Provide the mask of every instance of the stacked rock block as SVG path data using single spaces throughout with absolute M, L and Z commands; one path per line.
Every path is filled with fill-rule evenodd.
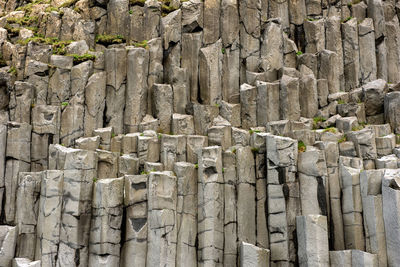
M 123 0 L 93 1 L 39 0 L 32 2 L 7 0 L 0 3 L 0 193 L 0 266 L 323 266 L 400 266 L 400 192 L 400 9 L 398 3 L 380 0 L 327 2 L 318 0 L 306 1 L 245 0 L 133 1 Z

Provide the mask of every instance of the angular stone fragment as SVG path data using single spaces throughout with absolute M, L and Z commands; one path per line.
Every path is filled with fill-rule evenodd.
M 183 31 L 186 32 L 192 32 L 198 27 L 203 27 L 203 2 L 202 2 L 198 0 L 190 0 L 192 1 L 184 2 L 182 4 L 182 23 Z
M 388 90 L 387 84 L 384 80 L 380 79 L 368 83 L 362 87 L 362 91 L 363 93 L 362 95 L 365 106 L 365 110 L 366 116 L 370 116 L 379 114 L 383 112 L 384 110 L 384 97 Z
M 358 158 L 359 157 L 363 159 L 375 159 L 377 156 L 375 139 L 375 135 L 372 129 L 371 129 L 366 128 L 359 131 L 353 131 L 348 133 L 347 136 L 347 140 L 351 141 L 354 143 L 356 150 Z
M 96 150 L 98 157 L 98 161 L 97 174 L 96 178 L 100 179 L 111 178 L 116 178 L 118 173 L 118 154 L 114 152 L 110 152 L 105 150 L 98 149 Z
M 194 104 L 193 109 L 193 113 L 196 115 L 194 116 L 195 132 L 196 134 L 205 136 L 207 134 L 207 130 L 211 125 L 214 119 L 218 116 L 219 112 L 219 108 L 217 106 L 213 105 L 208 105 Z
M 264 267 L 269 266 L 269 250 L 260 248 L 256 246 L 249 243 L 244 242 L 240 242 L 240 267 Z
M 194 123 L 193 116 L 191 115 L 173 114 L 172 117 L 172 133 L 176 134 L 180 134 L 189 135 L 194 134 Z
M 207 137 L 208 135 L 208 142 L 210 146 L 221 146 L 222 149 L 225 150 L 231 146 L 232 139 L 231 136 L 231 127 L 229 126 L 213 126 L 208 129 Z
M 99 147 L 100 143 L 100 138 L 99 136 L 95 136 L 93 137 L 83 137 L 76 140 L 76 146 L 78 149 L 89 150 L 95 151 Z
M 186 143 L 187 143 L 186 151 L 187 153 L 187 161 L 191 163 L 196 164 L 198 163 L 198 154 L 201 149 L 208 146 L 208 138 L 204 136 L 190 135 L 189 136 L 188 134 Z
M 24 258 L 14 258 L 13 261 L 12 266 L 15 267 L 40 267 L 41 265 L 41 261 L 31 261 L 30 259 Z

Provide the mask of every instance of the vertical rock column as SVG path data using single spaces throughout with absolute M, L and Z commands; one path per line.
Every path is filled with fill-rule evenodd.
M 213 146 L 204 148 L 199 152 L 198 187 L 198 266 L 223 266 L 224 236 L 224 190 L 222 170 L 222 156 L 220 147 Z
M 251 145 L 255 158 L 256 191 L 256 234 L 257 232 L 256 241 L 256 245 L 261 248 L 269 248 L 269 235 L 267 221 L 267 184 L 266 153 L 266 133 L 255 133 L 251 137 Z
M 360 69 L 359 64 L 359 51 L 358 32 L 357 19 L 353 18 L 348 21 L 342 24 L 342 30 L 344 63 L 345 85 L 345 90 L 350 92 L 350 90 L 358 87 L 359 83 L 359 73 Z
M 176 265 L 177 228 L 177 215 L 176 211 L 177 199 L 177 178 L 171 171 L 166 171 L 164 172 L 152 172 L 149 177 L 148 198 L 148 241 L 146 266 L 168 266 L 172 267 Z
M 328 174 L 329 192 L 330 219 L 329 223 L 330 231 L 330 246 L 335 250 L 345 250 L 344 242 L 343 221 L 342 211 L 341 196 L 341 190 L 340 183 L 338 161 L 339 163 L 339 150 L 337 142 L 328 142 L 322 142 L 318 144 L 319 148 L 324 150 L 327 169 Z
M 280 86 L 280 94 L 279 98 L 280 108 L 280 118 L 283 120 L 300 120 L 300 115 L 299 92 L 299 79 L 285 75 L 283 75 L 281 79 Z
M 238 0 L 221 0 L 221 23 L 222 55 L 222 99 L 227 102 L 232 103 L 239 103 L 239 71 L 240 67 L 239 28 Z
M 105 106 L 106 88 L 106 72 L 101 72 L 95 73 L 89 78 L 84 91 L 85 93 L 85 102 L 84 125 L 84 136 L 91 136 L 94 130 L 103 127 L 103 119 Z
M 60 230 L 62 206 L 63 184 L 63 172 L 58 170 L 49 170 L 43 172 L 43 176 L 41 184 L 41 188 L 38 219 L 37 220 L 37 241 L 35 251 L 35 260 L 41 260 L 42 266 L 56 266 L 57 255 L 60 238 Z
M 237 266 L 244 267 L 268 267 L 269 265 L 270 258 L 270 254 L 269 250 L 261 248 L 249 243 L 241 242 L 240 245 L 240 265 Z
M 256 183 L 254 158 L 250 147 L 239 147 L 236 151 L 236 161 L 238 182 L 237 187 L 237 210 L 238 240 L 249 243 L 254 244 L 256 243 L 256 196 L 255 187 Z
M 91 214 L 92 193 L 93 181 L 97 174 L 97 154 L 93 151 L 74 149 L 70 149 L 65 156 L 64 168 L 59 168 L 64 170 L 63 189 L 63 194 L 60 231 L 60 242 L 57 259 L 57 265 L 62 266 L 87 266 L 88 262 L 88 254 Z
M 18 183 L 18 172 L 30 172 L 30 157 L 31 125 L 24 123 L 9 122 L 7 130 L 6 161 L 5 184 L 5 204 L 4 208 L 5 214 L 5 221 L 7 224 L 11 224 L 15 223 L 16 198 L 16 194 Z
M 123 113 L 125 105 L 126 76 L 127 71 L 126 56 L 126 52 L 125 48 L 112 48 L 110 49 L 106 49 L 104 53 L 105 59 L 106 83 L 106 126 L 112 126 L 116 134 L 120 134 L 123 133 Z
M 266 28 L 263 35 L 263 40 L 261 45 L 260 54 L 260 67 L 266 74 L 266 80 L 270 82 L 278 80 L 278 71 L 282 68 L 284 63 L 283 52 L 283 33 L 282 29 L 286 25 L 281 25 L 281 21 L 274 19 L 269 21 L 268 22 Z M 270 13 L 274 7 L 277 8 L 278 3 L 273 2 L 269 2 L 270 6 Z M 287 3 L 286 1 L 281 4 L 282 8 L 287 8 Z M 274 18 L 281 17 L 278 13 L 276 13 L 270 18 Z
M 148 91 L 147 80 L 149 68 L 148 69 L 149 59 L 149 51 L 143 48 L 133 48 L 128 50 L 127 59 L 127 80 L 125 98 L 124 121 L 124 131 L 127 133 L 138 132 L 138 126 L 146 114 L 148 102 L 147 104 Z
M 120 265 L 123 267 L 134 266 L 146 266 L 147 248 L 147 240 L 148 228 L 147 211 L 148 213 L 147 201 L 148 175 L 125 175 L 125 190 L 124 203 L 126 211 L 125 234 L 123 247 L 122 248 Z
M 276 121 L 280 119 L 279 108 L 279 93 L 280 87 L 279 82 L 275 82 L 271 83 L 267 82 L 258 81 L 256 82 L 257 90 L 257 126 L 261 126 L 264 127 L 268 122 L 272 121 Z
M 5 124 L 0 124 L 0 203 L 2 208 L 3 206 L 3 201 L 5 189 L 5 181 L 6 161 L 6 157 L 7 137 L 7 125 Z M 0 215 L 2 215 L 4 211 L 3 209 L 0 209 Z
M 153 93 L 153 113 L 156 118 L 158 118 L 160 123 L 159 128 L 159 132 L 167 134 L 171 133 L 171 125 L 173 110 L 173 94 L 172 87 L 167 84 L 154 84 L 152 89 Z
M 182 68 L 187 69 L 188 84 L 190 88 L 190 101 L 194 102 L 198 101 L 198 87 L 199 65 L 199 52 L 201 47 L 202 41 L 202 32 L 196 32 L 194 33 L 182 33 L 182 57 L 181 64 Z M 185 9 L 182 14 L 185 15 Z
M 61 143 L 67 146 L 74 145 L 76 139 L 84 135 L 84 114 L 85 92 L 86 85 L 89 78 L 93 70 L 93 61 L 86 61 L 78 65 L 72 67 L 71 72 L 71 96 L 68 102 L 61 102 L 62 110 L 61 118 L 60 135 Z
M 245 75 L 247 71 L 254 72 L 258 70 L 258 66 L 260 54 L 260 40 L 261 34 L 260 17 L 261 1 L 244 0 L 238 2 L 239 6 L 239 20 L 240 54 L 241 67 L 240 72 L 240 84 L 247 82 L 247 79 L 245 79 Z
M 200 49 L 199 58 L 199 72 L 200 94 L 200 98 L 203 103 L 208 105 L 212 105 L 219 104 L 220 100 L 222 99 L 221 90 L 222 52 L 221 40 L 220 40 L 206 47 Z M 203 36 L 203 42 L 205 37 Z
M 376 80 L 377 76 L 377 69 L 375 51 L 375 38 L 373 22 L 372 18 L 365 18 L 358 26 L 358 35 L 360 54 L 360 72 L 359 77 L 361 84 L 364 84 L 371 81 Z
M 385 121 L 390 124 L 391 128 L 392 128 L 394 133 L 400 134 L 400 117 L 399 113 L 400 109 L 400 92 L 392 92 L 385 94 L 384 101 L 384 111 Z
M 266 156 L 267 178 L 267 190 L 268 202 L 267 206 L 268 212 L 268 223 L 270 242 L 271 262 L 275 264 L 289 264 L 289 262 L 295 263 L 297 251 L 294 241 L 295 236 L 295 216 L 301 214 L 298 183 L 295 176 L 297 169 L 296 165 L 297 161 L 298 148 L 297 141 L 289 138 L 271 135 L 267 135 L 266 140 Z
M 224 257 L 223 262 L 225 267 L 232 266 L 236 266 L 237 262 L 237 218 L 237 177 L 236 158 L 236 154 L 232 150 L 228 150 L 223 153 L 223 161 L 224 193 Z
M 48 148 L 50 144 L 59 143 L 60 125 L 60 106 L 38 105 L 32 109 L 32 125 L 31 148 L 31 171 L 40 171 L 48 169 Z
M 164 165 L 164 170 L 172 171 L 174 167 L 174 163 L 181 161 L 186 161 L 186 136 L 180 135 L 161 135 L 161 146 L 160 150 L 161 152 L 160 157 L 161 161 Z
M 256 127 L 257 125 L 257 88 L 248 84 L 242 84 L 240 87 L 240 92 L 241 114 L 241 118 L 242 126 L 244 129 L 248 129 L 251 127 Z
M 176 223 L 177 233 L 176 264 L 176 266 L 196 266 L 197 262 L 196 240 L 197 234 L 197 171 L 194 164 L 183 162 L 178 162 L 174 164 L 174 171 L 177 176 L 177 219 Z
M 89 247 L 89 262 L 88 266 L 92 267 L 107 266 L 118 266 L 120 259 L 120 251 L 121 229 L 123 210 L 123 202 L 124 178 L 100 179 L 94 185 L 93 191 L 92 210 Z
M 42 172 L 31 173 L 27 172 L 21 172 L 19 175 L 19 179 L 16 202 L 17 206 L 16 215 L 16 222 L 18 226 L 16 257 L 34 259 L 35 255 L 36 237 L 36 231 L 39 208 L 39 204 L 41 185 L 41 181 L 43 178 Z
M 339 16 L 330 16 L 325 18 L 325 31 L 326 49 L 335 52 L 337 55 L 338 74 L 340 83 L 340 88 L 344 88 L 345 81 L 344 78 L 343 54 L 343 48 L 341 32 L 341 20 Z
M 383 170 L 363 170 L 360 175 L 361 193 L 363 209 L 364 226 L 366 243 L 366 251 L 370 253 L 378 255 L 379 266 L 387 266 L 386 239 L 385 234 L 383 213 L 382 206 L 382 184 Z
M 329 266 L 329 253 L 328 234 L 327 217 L 319 215 L 309 215 L 305 216 L 300 216 L 296 217 L 296 221 L 298 244 L 299 247 L 298 252 L 299 262 L 299 266 Z
M 325 155 L 322 151 L 310 146 L 307 147 L 307 151 L 299 153 L 298 160 L 298 172 L 300 188 L 300 195 L 302 211 L 302 215 L 308 215 L 317 214 L 327 216 L 328 214 L 328 194 L 327 171 L 325 159 Z
M 341 164 L 339 168 L 340 177 L 341 181 L 342 193 L 342 210 L 343 214 L 344 234 L 345 245 L 346 249 L 354 249 L 365 250 L 365 244 L 363 228 L 362 207 L 361 193 L 360 190 L 360 170 L 355 168 L 347 167 Z
M 382 181 L 382 202 L 384 225 L 386 237 L 387 259 L 388 266 L 395 266 L 400 260 L 400 254 L 398 253 L 400 249 L 400 231 L 399 227 L 400 221 L 400 210 L 398 204 L 400 201 L 400 181 L 399 176 L 400 174 L 398 170 L 385 170 L 384 175 Z
M 0 240 L 2 240 L 1 245 L 0 265 L 3 266 L 11 266 L 11 263 L 14 257 L 17 235 L 17 227 L 14 226 L 2 225 L 0 227 Z

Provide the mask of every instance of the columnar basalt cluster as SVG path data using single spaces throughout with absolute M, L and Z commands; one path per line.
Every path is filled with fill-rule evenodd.
M 0 161 L 0 266 L 86 267 L 225 266 L 257 267 L 276 266 L 400 266 L 400 3 L 393 0 L 281 0 L 41 0 L 27 1 L 5 0 L 0 2 Z

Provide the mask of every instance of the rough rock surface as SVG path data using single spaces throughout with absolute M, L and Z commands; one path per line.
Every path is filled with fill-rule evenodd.
M 48 267 L 213 266 L 399 266 L 400 260 L 400 5 L 396 0 L 337 1 L 307 0 L 278 1 L 274 0 L 130 0 L 40 0 L 32 1 L 0 0 L 0 266 L 44 266 Z

